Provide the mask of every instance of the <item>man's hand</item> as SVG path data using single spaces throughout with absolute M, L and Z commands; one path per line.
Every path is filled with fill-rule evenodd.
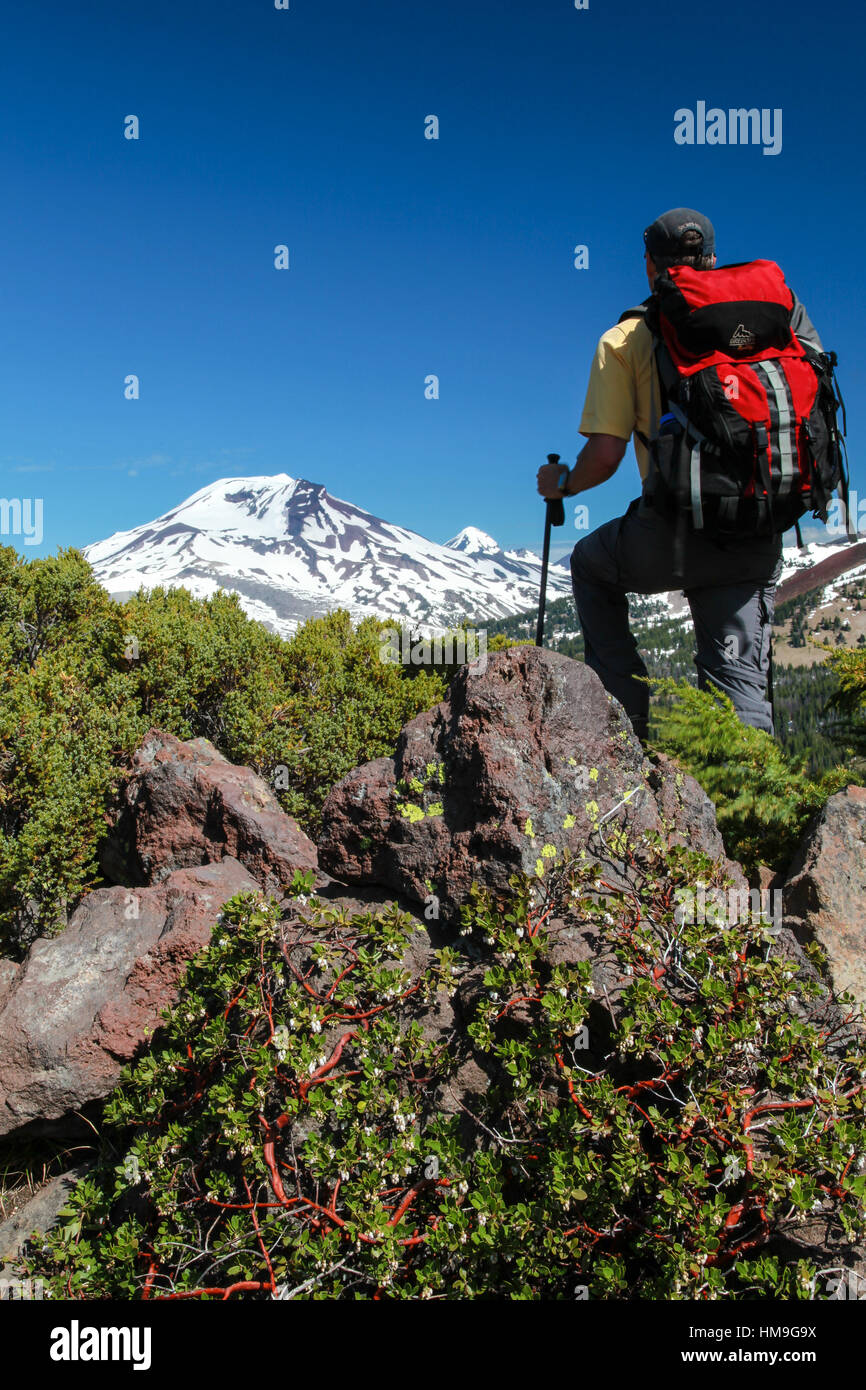
M 547 500 L 553 500 L 562 498 L 567 494 L 557 486 L 567 465 L 559 464 L 545 464 L 539 468 L 537 476 L 537 489 L 540 495 Z
M 616 436 L 601 434 L 592 434 L 578 456 L 576 463 L 569 473 L 564 491 L 558 488 L 557 484 L 563 466 L 546 464 L 539 468 L 537 476 L 538 492 L 547 500 L 573 496 L 591 489 L 610 478 L 616 470 L 626 450 L 628 441 Z

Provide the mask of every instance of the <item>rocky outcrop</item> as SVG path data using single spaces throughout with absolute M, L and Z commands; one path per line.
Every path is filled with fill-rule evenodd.
M 241 891 L 255 891 L 257 883 L 236 860 L 229 858 L 220 863 L 176 871 L 157 886 L 133 890 L 116 887 L 96 890 L 84 899 L 59 937 L 37 940 L 0 998 L 0 1136 L 29 1125 L 41 1132 L 67 1128 L 74 1113 L 108 1093 L 148 1035 L 159 1026 L 161 1010 L 173 1004 L 186 962 L 207 944 L 223 903 Z
M 0 1135 L 69 1131 L 75 1116 L 107 1095 L 174 1002 L 185 966 L 208 942 L 228 898 L 259 889 L 282 899 L 281 947 L 298 977 L 323 993 L 334 984 L 321 960 L 322 931 L 346 933 L 353 954 L 369 928 L 362 918 L 397 899 L 413 908 L 419 927 L 397 965 L 408 972 L 409 1022 L 448 1064 L 428 1098 L 431 1115 L 453 1114 L 475 1144 L 482 1099 L 507 1081 L 501 1056 L 479 1042 L 476 1025 L 490 999 L 489 958 L 479 940 L 459 940 L 442 975 L 440 945 L 455 946 L 454 920 L 477 884 L 505 896 L 515 870 L 533 875 L 546 847 L 605 859 L 605 879 L 617 881 L 616 828 L 623 826 L 632 840 L 648 831 L 725 861 L 713 806 L 699 786 L 664 756 L 649 762 L 620 707 L 587 667 L 557 654 L 523 646 L 489 656 L 486 672 L 464 666 L 441 704 L 404 726 L 394 755 L 356 768 L 333 789 L 325 805 L 320 855 L 256 773 L 229 763 L 205 739 L 186 743 L 152 729 L 134 756 L 130 775 L 117 794 L 102 852 L 103 871 L 115 884 L 84 897 L 59 937 L 36 941 L 22 964 L 0 960 Z M 811 825 L 783 885 L 784 922 L 771 947 L 791 964 L 789 979 L 818 977 L 800 943 L 817 938 L 829 956 L 834 985 L 866 996 L 862 904 L 866 898 L 866 789 L 850 788 L 832 799 Z M 546 924 L 535 995 L 521 991 L 497 1016 L 506 1035 L 520 1040 L 531 1022 L 531 1005 L 554 985 L 558 966 L 582 961 L 591 964 L 592 992 L 581 1062 L 591 1074 L 606 1066 L 621 993 L 634 979 L 597 915 L 567 904 Z M 862 1275 L 866 1268 L 863 1250 L 822 1231 L 817 1207 L 807 1229 L 788 1222 L 776 1233 L 776 1250 Z M 0 1230 L 0 1258 L 16 1260 L 31 1229 L 44 1230 L 55 1218 L 74 1175 L 63 1175 Z M 822 1026 L 831 1053 L 843 1059 L 861 1040 L 856 1028 L 824 990 L 819 1009 L 797 998 L 793 988 L 787 1009 Z M 316 870 L 315 909 L 284 895 L 297 868 Z M 321 1038 L 324 1059 L 340 1046 L 347 1019 L 330 1013 Z M 674 989 L 701 987 L 677 966 Z M 757 886 L 770 889 L 782 882 L 761 866 Z M 432 966 L 438 971 L 430 989 L 413 990 Z M 747 887 L 738 865 L 726 864 L 735 886 Z
M 781 890 L 784 921 L 801 942 L 817 941 L 827 956 L 831 981 L 837 993 L 847 989 L 866 1006 L 866 788 L 851 786 L 831 797 L 823 808 L 811 821 L 789 867 Z
M 515 870 L 532 874 L 544 845 L 579 850 L 589 845 L 596 828 L 626 822 L 633 836 L 652 829 L 724 860 L 724 849 L 711 802 L 694 780 L 676 771 L 666 758 L 654 766 L 646 759 L 623 711 L 588 667 L 556 653 L 524 646 L 491 654 L 484 675 L 468 665 L 456 676 L 443 703 L 411 721 L 402 729 L 394 758 L 379 758 L 353 771 L 334 788 L 325 803 L 319 853 L 321 866 L 343 882 L 382 884 L 421 904 L 434 894 L 444 918 L 454 918 L 475 883 L 504 894 Z M 738 867 L 730 866 L 737 884 L 742 881 Z
M 280 896 L 298 868 L 304 870 L 317 868 L 316 846 L 283 810 L 269 786 L 251 768 L 232 764 L 205 738 L 185 742 L 152 728 L 134 754 L 132 771 L 121 787 L 101 855 L 102 872 L 111 881 L 133 886 L 157 883 L 176 870 L 216 862 L 230 856 L 245 866 L 263 889 Z

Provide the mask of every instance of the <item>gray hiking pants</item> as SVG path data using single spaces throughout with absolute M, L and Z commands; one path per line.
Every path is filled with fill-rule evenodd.
M 675 573 L 675 524 L 640 498 L 631 503 L 625 515 L 602 526 L 577 544 L 571 558 L 573 591 L 585 642 L 585 662 L 597 673 L 608 692 L 621 701 L 638 737 L 646 739 L 650 689 L 634 678 L 648 674 L 629 627 L 627 593 L 647 595 L 683 588 L 691 610 L 696 638 L 696 663 L 700 688 L 716 685 L 730 697 L 742 723 L 773 733 L 772 711 L 766 694 L 776 585 L 781 569 L 782 536 L 718 542 L 687 530 L 684 535 L 679 577 Z

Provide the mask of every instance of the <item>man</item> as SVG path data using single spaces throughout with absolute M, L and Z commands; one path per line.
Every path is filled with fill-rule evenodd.
M 714 684 L 730 697 L 742 722 L 773 733 L 772 710 L 766 694 L 775 591 L 782 564 L 782 536 L 715 539 L 688 529 L 677 569 L 675 565 L 675 523 L 653 508 L 643 492 L 623 516 L 603 525 L 576 545 L 571 560 L 573 591 L 584 638 L 586 663 L 598 674 L 606 689 L 622 703 L 641 742 L 648 736 L 649 687 L 637 678 L 648 674 L 629 626 L 626 593 L 651 594 L 682 588 L 689 603 L 695 628 L 698 682 L 702 689 Z M 651 437 L 660 394 L 651 333 L 642 317 L 630 317 L 602 335 L 592 367 L 580 429 L 588 440 L 565 480 L 560 465 L 544 465 L 538 472 L 538 492 L 547 499 L 582 493 L 609 479 L 619 466 L 632 434 L 642 482 L 649 471 L 649 452 L 643 440 Z M 703 271 L 716 265 L 714 228 L 707 218 L 695 210 L 680 208 L 663 213 L 644 233 L 646 271 L 651 291 L 657 275 L 672 265 L 689 265 Z M 822 351 L 821 342 L 796 295 L 791 328 L 801 341 Z

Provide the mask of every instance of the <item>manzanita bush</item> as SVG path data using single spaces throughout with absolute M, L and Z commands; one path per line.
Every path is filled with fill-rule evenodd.
M 676 889 L 726 882 L 707 858 L 646 836 L 637 847 L 611 826 L 593 858 L 540 845 L 536 878 L 515 881 L 507 904 L 476 893 L 451 946 L 433 951 L 418 923 L 395 908 L 350 916 L 310 896 L 311 881 L 296 877 L 288 913 L 259 895 L 243 894 L 225 907 L 208 950 L 189 968 L 179 1000 L 150 1049 L 125 1076 L 105 1110 L 103 1161 L 74 1192 L 62 1221 L 30 1262 L 58 1298 L 353 1298 L 662 1299 L 814 1297 L 818 1269 L 790 1253 L 794 1236 L 817 1218 L 844 1243 L 864 1233 L 866 1064 L 849 1000 L 833 1001 L 816 972 L 781 951 L 768 922 L 681 921 Z M 463 1085 L 469 1060 L 485 1084 Z M 572 948 L 579 940 L 592 942 L 591 961 Z M 598 974 L 605 958 L 616 976 Z

